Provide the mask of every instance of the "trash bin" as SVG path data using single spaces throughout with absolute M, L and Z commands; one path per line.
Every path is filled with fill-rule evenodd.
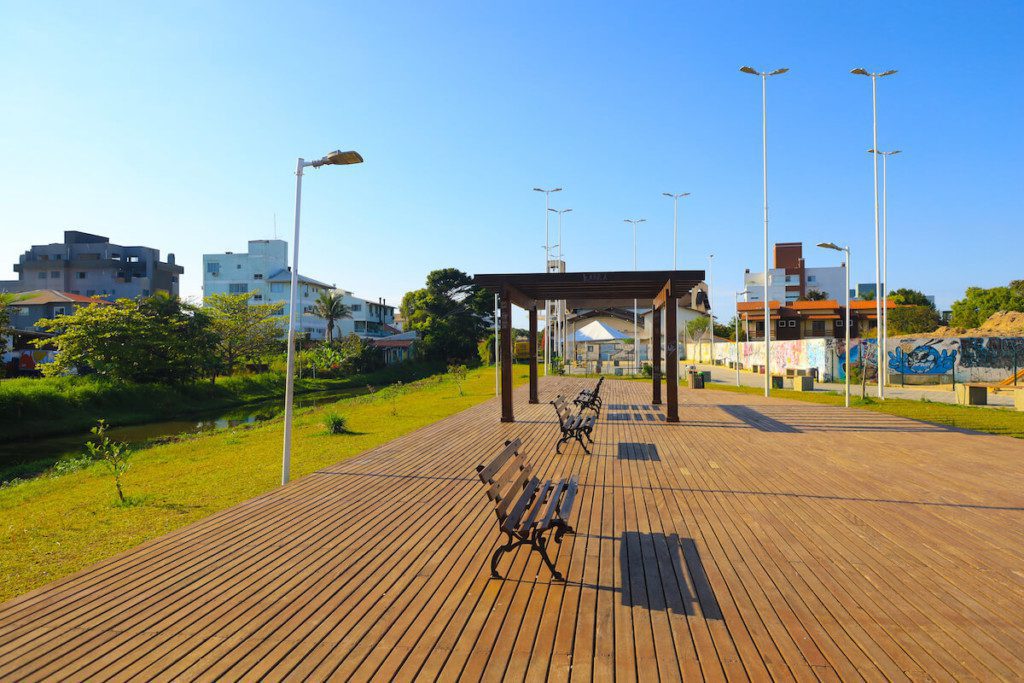
M 702 371 L 701 373 L 703 381 L 706 383 L 711 381 L 711 371 Z
M 772 388 L 779 389 L 784 389 L 784 376 L 780 375 L 772 375 L 771 380 L 771 384 Z
M 694 371 L 689 372 L 689 383 L 691 388 L 696 389 L 704 389 L 704 378 L 703 373 Z

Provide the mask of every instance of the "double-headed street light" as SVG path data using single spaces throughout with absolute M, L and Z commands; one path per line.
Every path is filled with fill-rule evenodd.
M 714 253 L 708 255 L 708 292 L 709 314 L 710 346 L 711 365 L 715 366 L 714 347 L 714 307 L 712 303 L 713 278 L 712 271 Z
M 559 299 L 557 316 L 558 324 L 559 353 L 562 360 L 563 366 L 565 363 L 565 349 L 566 345 L 565 332 L 565 307 L 563 301 Z M 557 209 L 549 208 L 548 211 L 558 214 L 558 236 L 559 242 L 557 246 L 557 261 L 560 268 L 564 257 L 564 252 L 562 248 L 562 218 L 563 214 L 574 211 L 572 208 L 564 209 Z
M 883 151 L 872 149 L 868 153 L 882 155 L 882 249 L 882 271 L 881 284 L 882 316 L 880 322 L 881 335 L 878 337 L 881 344 L 882 357 L 888 359 L 887 341 L 888 337 L 887 319 L 888 315 L 888 290 L 887 263 L 887 158 L 893 155 L 900 154 L 902 150 Z M 883 376 L 887 382 L 888 369 L 887 364 Z
M 739 317 L 738 304 L 740 296 L 745 296 L 749 294 L 749 290 L 744 289 L 744 290 L 735 292 L 735 298 L 737 305 L 737 309 L 735 317 L 735 330 L 734 334 L 735 346 L 735 357 L 734 362 L 736 374 L 736 387 L 740 386 L 739 340 Z
M 678 199 L 685 197 L 690 196 L 691 192 L 677 193 L 663 192 L 664 196 L 669 197 L 673 199 L 674 207 L 673 236 L 673 270 L 677 270 L 678 242 Z
M 637 299 L 634 299 L 633 310 L 634 325 L 633 327 L 634 333 L 633 337 L 634 341 L 634 364 L 633 371 L 635 375 L 639 367 L 639 356 L 638 352 L 639 346 L 637 332 Z M 637 237 L 636 228 L 639 223 L 646 222 L 646 219 L 640 218 L 638 219 L 624 219 L 624 222 L 631 224 L 633 233 L 633 261 L 634 271 L 637 271 Z
M 545 226 L 545 262 L 544 273 L 550 273 L 550 267 L 549 209 L 550 209 L 549 201 L 551 193 L 562 191 L 562 188 L 558 187 L 550 189 L 543 189 L 536 186 L 533 191 L 545 193 L 546 197 Z M 550 341 L 551 337 L 550 332 L 550 301 L 545 301 L 545 339 L 544 362 L 544 374 L 547 375 L 550 362 Z
M 762 82 L 763 156 L 764 232 L 764 251 L 763 255 L 764 275 L 764 324 L 765 372 L 764 395 L 769 397 L 771 380 L 770 371 L 770 339 L 771 335 L 770 306 L 768 287 L 769 272 L 768 267 L 768 193 L 767 170 L 767 124 L 766 87 L 767 77 L 787 73 L 789 68 L 780 68 L 770 72 L 758 71 L 749 66 L 742 66 L 739 71 L 760 77 Z
M 336 150 L 317 160 L 308 162 L 301 158 L 297 159 L 296 176 L 295 215 L 293 245 L 293 257 L 290 282 L 287 344 L 287 358 L 282 470 L 282 485 L 288 483 L 290 476 L 291 445 L 293 412 L 296 313 L 298 306 L 298 268 L 300 225 L 301 193 L 303 170 L 307 167 L 317 168 L 327 165 L 350 165 L 362 163 L 363 159 L 358 152 Z
M 880 326 L 882 319 L 880 260 L 878 180 L 878 166 L 877 159 L 878 155 L 873 153 L 873 174 L 875 246 L 875 282 L 876 318 L 879 334 L 881 331 Z M 870 77 L 872 82 L 873 150 L 878 150 L 877 109 L 877 79 L 895 74 L 898 70 L 892 69 L 879 73 L 869 72 L 863 68 L 856 68 L 851 70 L 851 74 Z M 877 354 L 878 378 L 878 397 L 884 400 L 883 361 L 883 350 L 880 338 L 876 344 Z
M 851 368 L 850 363 L 850 277 L 851 259 L 849 246 L 842 247 L 830 242 L 828 243 L 818 243 L 818 247 L 839 251 L 845 253 L 846 258 L 845 269 L 846 300 L 844 325 L 845 329 L 845 406 L 849 408 L 850 400 L 850 372 Z

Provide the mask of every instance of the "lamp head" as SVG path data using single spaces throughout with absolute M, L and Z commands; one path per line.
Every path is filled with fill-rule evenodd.
M 837 245 L 833 243 L 829 242 L 825 242 L 823 243 L 818 243 L 817 246 L 821 248 L 824 248 L 839 251 L 843 251 L 843 249 Z
M 897 73 L 897 70 L 893 69 L 891 69 L 879 74 L 879 77 L 883 77 L 891 75 Z
M 789 71 L 789 68 L 780 68 L 773 71 L 768 74 L 769 76 L 780 75 L 785 73 Z
M 869 76 L 870 75 L 865 68 L 855 68 L 850 71 L 851 75 L 852 74 Z
M 741 72 L 754 75 L 762 75 L 757 71 L 749 66 L 744 66 L 740 68 Z
M 364 159 L 357 151 L 347 151 L 335 150 L 322 158 L 319 162 L 320 165 L 350 165 L 363 163 Z

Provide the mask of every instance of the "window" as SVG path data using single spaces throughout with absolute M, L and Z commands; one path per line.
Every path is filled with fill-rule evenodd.
M 352 312 L 360 312 L 362 309 L 362 304 L 352 304 L 350 308 Z
M 129 263 L 137 263 L 141 260 L 139 256 L 127 256 L 125 260 Z
M 46 279 L 48 274 L 44 271 L 40 271 L 38 274 L 38 278 L 41 279 Z
M 61 261 L 63 258 L 61 254 L 57 254 L 53 256 L 53 260 Z
M 80 260 L 99 260 L 101 254 L 97 253 L 84 253 L 79 255 Z
M 65 306 L 55 306 L 53 310 L 53 315 L 66 315 L 67 313 Z
M 263 295 L 259 293 L 257 293 L 253 295 L 252 300 L 255 301 L 262 301 L 263 299 Z
M 241 264 L 237 264 L 236 267 L 237 270 L 239 270 L 243 267 L 242 266 Z
M 839 327 L 843 327 L 844 325 L 844 321 L 841 319 L 840 319 L 836 321 L 836 326 Z
M 215 275 L 219 274 L 220 268 L 220 262 L 207 262 L 207 270 L 206 268 L 207 273 Z
M 797 325 L 796 324 L 797 321 L 794 319 L 792 319 L 788 321 L 788 326 L 794 329 Z
M 781 328 L 786 326 L 786 321 L 782 320 L 779 320 L 777 324 L 777 326 Z
M 60 278 L 62 272 L 58 271 L 51 271 L 50 274 L 51 279 L 55 279 Z
M 354 330 L 357 332 L 366 332 L 366 322 L 361 320 L 357 321 L 354 321 Z
M 28 307 L 14 307 L 13 310 L 14 314 L 18 316 L 29 316 L 30 312 Z
M 817 320 L 812 322 L 812 334 L 815 336 L 825 336 L 825 322 L 823 321 Z
M 815 283 L 816 281 L 816 276 L 812 275 L 808 275 L 807 278 L 807 282 L 810 283 Z
M 86 272 L 81 271 L 77 271 L 79 272 L 76 272 L 76 279 L 82 280 L 81 279 L 86 279 Z
M 39 260 L 45 261 L 49 260 L 49 256 L 46 254 L 41 254 L 39 258 L 41 259 Z
M 253 279 L 258 280 L 262 280 L 263 278 L 263 274 L 261 273 L 257 273 L 253 275 Z
M 244 283 L 230 283 L 229 286 L 229 293 L 236 294 L 244 293 L 248 292 L 248 284 Z

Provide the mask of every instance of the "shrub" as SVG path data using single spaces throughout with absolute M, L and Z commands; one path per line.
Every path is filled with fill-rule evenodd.
M 459 396 L 463 396 L 463 383 L 465 382 L 467 375 L 467 367 L 463 364 L 452 364 L 448 366 L 448 375 L 456 385 L 458 389 Z
M 92 459 L 102 461 L 114 476 L 116 490 L 121 504 L 125 505 L 130 504 L 123 493 L 121 481 L 123 476 L 130 468 L 130 459 L 133 453 L 127 443 L 112 441 L 105 435 L 108 427 L 105 421 L 101 419 L 96 426 L 89 430 L 100 440 L 87 442 L 86 447 Z
M 328 433 L 331 434 L 343 434 L 348 432 L 347 419 L 343 416 L 333 412 L 325 414 L 323 421 Z

